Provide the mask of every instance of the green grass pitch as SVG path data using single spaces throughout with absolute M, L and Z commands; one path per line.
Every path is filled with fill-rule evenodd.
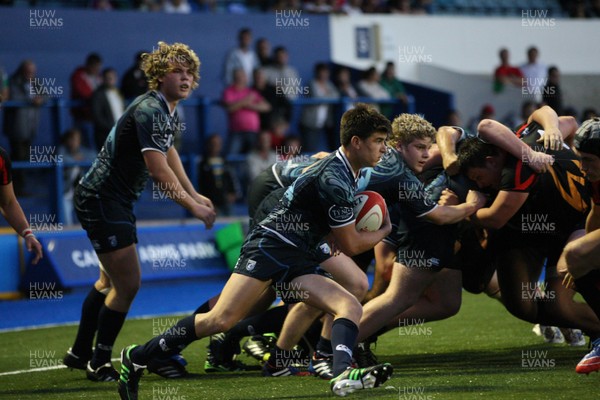
M 519 399 L 566 399 L 585 400 L 600 399 L 600 374 L 579 375 L 574 372 L 575 365 L 586 352 L 588 348 L 546 344 L 531 332 L 532 326 L 509 315 L 499 303 L 484 296 L 464 294 L 462 309 L 458 315 L 450 319 L 412 328 L 399 328 L 381 337 L 376 348 L 380 361 L 392 363 L 395 369 L 393 377 L 380 388 L 356 392 L 347 398 L 416 400 Z M 117 399 L 116 383 L 94 383 L 87 380 L 82 371 L 61 368 L 38 371 L 33 370 L 60 364 L 65 351 L 70 346 L 76 332 L 76 325 L 52 328 L 0 333 L 0 399 Z M 145 373 L 140 386 L 140 399 L 192 400 L 197 399 L 322 399 L 333 398 L 327 381 L 309 377 L 263 378 L 258 369 L 239 373 L 205 374 L 203 368 L 207 339 L 192 344 L 184 353 L 190 373 L 188 379 L 168 380 Z M 146 342 L 163 325 L 177 321 L 176 316 L 127 321 L 115 346 L 114 358 L 126 344 Z M 252 359 L 241 354 L 240 360 L 255 366 Z

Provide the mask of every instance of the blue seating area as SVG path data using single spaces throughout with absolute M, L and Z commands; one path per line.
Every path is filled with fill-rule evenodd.
M 536 10 L 544 11 L 547 10 L 547 17 L 567 17 L 557 0 L 437 0 L 433 2 L 433 13 L 441 15 L 453 15 L 457 14 L 473 16 L 493 16 L 522 17 L 524 12 Z

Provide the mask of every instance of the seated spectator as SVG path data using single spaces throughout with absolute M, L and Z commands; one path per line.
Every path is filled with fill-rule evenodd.
M 379 83 L 380 79 L 379 75 L 375 67 L 372 67 L 365 71 L 363 79 L 357 85 L 359 92 L 362 96 L 370 98 L 376 100 L 386 100 L 391 99 L 390 93 Z M 380 106 L 376 103 L 372 104 L 375 109 L 379 110 Z
M 304 2 L 304 8 L 307 12 L 317 14 L 326 14 L 330 13 L 334 11 L 334 7 L 330 3 L 328 0 L 314 0 L 311 2 Z
M 233 84 L 227 87 L 224 91 L 222 99 L 223 105 L 227 111 L 229 119 L 229 133 L 227 150 L 227 154 L 245 154 L 253 148 L 256 142 L 256 138 L 257 134 L 260 130 L 260 118 L 259 113 L 270 111 L 271 107 L 259 93 L 252 88 L 248 87 L 247 80 L 244 70 L 240 68 L 235 70 L 233 74 L 234 79 Z
M 401 101 L 404 107 L 408 104 L 408 98 L 403 84 L 396 78 L 394 62 L 388 61 L 379 82 L 382 87 L 390 94 L 391 98 Z M 381 112 L 391 120 L 399 113 L 399 109 L 393 105 L 381 105 Z
M 256 41 L 255 48 L 255 52 L 259 62 L 260 66 L 265 67 L 272 63 L 271 50 L 271 45 L 267 38 L 260 38 Z
M 543 89 L 542 95 L 542 99 L 544 103 L 554 109 L 559 116 L 565 115 L 564 114 L 562 99 L 562 93 L 560 87 L 560 72 L 556 66 L 552 66 L 548 68 L 548 76 L 546 84 Z
M 232 212 L 232 208 L 238 196 L 237 183 L 233 169 L 224 158 L 222 155 L 222 141 L 221 136 L 217 134 L 213 134 L 206 139 L 202 159 L 199 165 L 199 180 L 198 184 L 201 194 L 211 199 L 217 210 L 217 216 L 230 216 Z
M 494 92 L 499 93 L 504 90 L 505 85 L 510 84 L 514 86 L 521 87 L 523 83 L 523 75 L 520 69 L 509 64 L 509 52 L 506 48 L 502 48 L 499 52 L 501 63 L 495 70 L 494 75 Z
M 40 107 L 45 101 L 43 94 L 44 89 L 36 78 L 37 68 L 35 63 L 30 60 L 24 60 L 19 65 L 17 69 L 9 79 L 8 86 L 9 100 L 24 102 L 24 106 L 6 108 L 4 112 L 3 125 L 3 132 L 8 138 L 10 145 L 10 158 L 14 161 L 28 161 L 30 157 L 30 151 L 39 130 L 41 112 Z M 25 170 L 18 169 L 13 172 L 13 183 L 15 193 L 19 196 L 29 195 L 25 190 Z
M 272 120 L 269 126 L 269 132 L 271 135 L 271 144 L 273 149 L 277 149 L 283 145 L 288 135 L 290 126 L 288 122 L 283 118 L 280 117 Z
M 270 111 L 260 113 L 261 127 L 269 127 L 273 120 L 281 118 L 288 122 L 291 120 L 292 114 L 292 105 L 286 96 L 277 93 L 276 86 L 268 84 L 265 73 L 263 68 L 258 68 L 253 71 L 254 79 L 254 83 L 253 88 L 268 102 L 271 107 Z
M 141 51 L 136 54 L 134 63 L 125 73 L 122 79 L 121 86 L 121 93 L 128 102 L 143 94 L 148 90 L 148 84 L 144 73 L 141 69 L 142 57 L 145 52 Z
M 471 119 L 468 127 L 470 132 L 475 133 L 478 131 L 477 128 L 480 121 L 484 119 L 495 119 L 495 111 L 494 107 L 490 104 L 484 104 L 482 107 L 478 116 Z
M 350 15 L 358 15 L 363 14 L 362 7 L 361 9 L 362 4 L 362 0 L 347 0 L 341 7 L 340 9 L 343 14 Z
M 593 108 L 585 108 L 583 112 L 580 120 L 581 122 L 586 121 L 586 120 L 595 118 L 599 116 L 595 109 Z
M 297 136 L 291 135 L 287 136 L 281 146 L 276 149 L 277 162 L 292 160 L 296 162 L 301 162 L 304 158 L 301 153 L 303 151 L 301 139 Z
M 339 147 L 339 137 L 337 141 L 334 131 L 335 125 L 334 107 L 330 104 L 318 104 L 316 105 L 308 105 L 303 107 L 300 123 L 300 128 L 302 140 L 306 147 L 306 151 L 317 151 L 322 148 L 322 142 L 325 137 L 327 148 L 332 151 Z M 337 90 L 330 80 L 330 73 L 328 65 L 324 63 L 316 63 L 314 70 L 314 77 L 310 84 L 309 96 L 314 99 L 335 99 L 339 98 L 339 94 Z
M 124 112 L 125 107 L 123 97 L 117 87 L 117 74 L 115 69 L 111 68 L 107 68 L 102 72 L 103 82 L 94 92 L 91 99 L 92 114 L 92 118 L 94 126 L 94 139 L 95 150 L 99 151 L 102 147 L 108 135 L 116 122 Z
M 63 163 L 84 162 L 93 162 L 97 154 L 92 150 L 82 146 L 82 135 L 80 130 L 76 128 L 71 128 L 62 135 L 60 145 L 58 149 L 58 154 L 62 156 Z M 74 213 L 73 201 L 74 189 L 82 175 L 88 168 L 88 166 L 66 166 L 63 170 L 63 204 L 65 220 L 65 225 L 70 225 L 74 224 L 73 211 Z
M 102 82 L 101 72 L 102 68 L 102 58 L 96 53 L 90 53 L 87 57 L 84 65 L 76 68 L 72 74 L 70 79 L 71 89 L 71 99 L 84 103 L 71 109 L 74 121 L 74 126 L 80 129 L 86 143 L 90 147 L 94 145 L 91 106 L 91 97 L 94 92 Z
M 362 10 L 364 14 L 377 13 L 383 13 L 387 10 L 385 10 L 385 6 L 383 5 L 381 0 L 363 0 Z
M 166 0 L 163 6 L 163 10 L 165 13 L 178 14 L 190 14 L 192 10 L 190 5 L 187 0 Z
M 337 88 L 339 92 L 342 97 L 358 98 L 359 96 L 358 92 L 354 87 L 351 81 L 351 76 L 350 69 L 346 67 L 341 67 L 336 71 L 335 83 Z
M 245 73 L 249 85 L 252 85 L 253 75 L 252 77 L 253 72 L 259 65 L 259 61 L 257 55 L 251 47 L 252 39 L 252 31 L 248 28 L 243 28 L 238 31 L 238 45 L 227 53 L 224 65 L 223 77 L 225 85 L 231 85 L 233 81 L 233 74 L 236 69 L 242 69 Z
M 277 161 L 276 153 L 271 149 L 271 133 L 264 131 L 259 134 L 255 148 L 250 153 L 247 158 L 247 168 L 248 174 L 246 183 L 253 182 L 256 177 L 264 170 L 268 168 Z
M 284 95 L 289 101 L 296 99 L 300 94 L 304 94 L 304 87 L 301 86 L 301 80 L 297 71 L 293 66 L 289 65 L 289 55 L 286 48 L 282 46 L 280 46 L 274 49 L 273 62 L 272 64 L 264 69 L 268 84 L 275 87 L 278 95 Z

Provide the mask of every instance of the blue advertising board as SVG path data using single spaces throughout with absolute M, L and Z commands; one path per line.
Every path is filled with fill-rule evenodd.
M 141 269 L 142 281 L 177 279 L 223 276 L 229 274 L 223 255 L 218 251 L 214 239 L 214 232 L 227 224 L 216 224 L 212 230 L 206 230 L 204 225 L 167 225 L 147 227 L 138 227 L 138 253 Z M 28 290 L 32 282 L 55 282 L 60 286 L 65 288 L 91 285 L 98 277 L 99 273 L 98 269 L 99 261 L 84 230 L 39 233 L 38 237 L 44 248 L 44 259 L 36 266 L 28 265 L 20 285 L 22 290 Z

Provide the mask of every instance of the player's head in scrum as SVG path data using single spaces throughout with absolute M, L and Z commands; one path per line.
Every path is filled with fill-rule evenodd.
M 574 145 L 576 152 L 581 157 L 581 168 L 589 181 L 594 182 L 600 180 L 600 118 L 597 117 L 583 122 L 579 129 L 577 130 L 574 141 Z
M 430 156 L 430 151 L 435 138 L 436 131 L 432 124 L 417 114 L 410 114 L 404 113 L 395 118 L 392 123 L 392 134 L 389 140 L 389 145 L 399 151 L 409 168 L 417 174 L 422 172 L 425 165 Z
M 356 163 L 360 165 L 352 165 L 359 168 L 375 166 L 387 149 L 386 142 L 391 132 L 391 125 L 388 119 L 383 115 L 373 108 L 365 104 L 357 104 L 354 108 L 349 110 L 344 113 L 341 119 L 340 130 L 340 142 L 345 149 L 353 154 L 356 161 L 350 160 L 351 164 Z
M 186 45 L 181 43 L 168 44 L 164 42 L 160 41 L 151 53 L 146 53 L 142 55 L 142 68 L 148 80 L 149 89 L 161 91 L 170 102 L 187 98 L 191 92 L 198 87 L 200 77 L 199 73 L 200 61 L 196 53 Z

